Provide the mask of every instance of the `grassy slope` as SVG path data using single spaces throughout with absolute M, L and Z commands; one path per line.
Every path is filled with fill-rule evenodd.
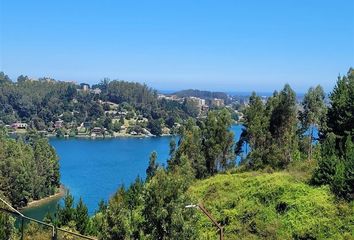
M 287 172 L 266 173 L 254 172 L 247 173 L 229 174 L 218 175 L 208 179 L 196 182 L 189 190 L 195 201 L 203 202 L 205 206 L 218 221 L 223 221 L 225 226 L 225 239 L 354 239 L 354 204 L 340 203 L 336 202 L 328 187 L 313 188 Z M 217 239 L 215 231 L 206 217 L 199 213 L 197 226 L 200 230 L 201 239 Z

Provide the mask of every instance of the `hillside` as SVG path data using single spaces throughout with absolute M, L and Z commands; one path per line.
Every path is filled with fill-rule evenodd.
M 336 202 L 333 195 L 328 187 L 314 188 L 297 179 L 288 172 L 265 173 L 255 172 L 247 172 L 249 173 L 227 174 L 220 175 L 196 182 L 189 190 L 196 202 L 202 202 L 215 218 L 225 226 L 225 239 L 353 239 L 354 233 L 354 204 L 340 203 Z M 216 239 L 216 229 L 212 227 L 207 218 L 200 213 L 198 223 L 199 234 L 202 239 Z
M 47 78 L 33 79 L 21 75 L 16 82 L 11 80 L 7 75 L 0 71 L 0 126 L 5 126 L 10 132 L 23 133 L 34 130 L 38 131 L 43 135 L 63 137 L 92 137 L 141 136 L 162 135 L 176 132 L 179 125 L 187 118 L 193 116 L 186 110 L 188 106 L 176 101 L 158 99 L 156 91 L 144 84 L 119 80 L 104 80 L 91 86 L 85 83 L 77 84 L 73 82 L 65 82 Z

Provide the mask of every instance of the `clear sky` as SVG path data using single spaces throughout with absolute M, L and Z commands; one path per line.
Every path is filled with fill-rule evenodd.
M 0 0 L 0 20 L 1 24 L 0 49 L 0 69 L 14 79 L 21 73 L 35 78 L 45 76 L 49 76 L 59 80 L 74 80 L 78 82 L 95 83 L 104 77 L 132 81 L 144 82 L 157 89 L 174 90 L 189 88 L 229 91 L 273 91 L 288 83 L 298 92 L 306 91 L 311 85 L 320 84 L 328 91 L 332 88 L 338 75 L 346 73 L 350 66 L 354 67 L 354 0 L 348 0 L 246 0 L 158 0 L 110 0 L 31 0 Z

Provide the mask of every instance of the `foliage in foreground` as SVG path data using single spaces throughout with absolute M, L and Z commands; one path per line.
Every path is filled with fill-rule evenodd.
M 279 169 L 288 169 L 293 163 L 305 160 L 309 161 L 316 160 L 318 165 L 313 174 L 311 183 L 315 185 L 328 184 L 336 196 L 349 201 L 354 199 L 354 71 L 351 67 L 346 76 L 338 78 L 336 85 L 329 97 L 330 103 L 327 107 L 324 101 L 326 97 L 321 86 L 310 88 L 304 97 L 302 104 L 302 110 L 298 112 L 295 93 L 287 84 L 280 92 L 276 92 L 264 103 L 254 92 L 250 98 L 249 107 L 245 109 L 245 127 L 235 150 L 237 154 L 242 153 L 242 146 L 246 143 L 250 146 L 251 150 L 243 161 L 245 167 L 250 170 L 255 170 L 267 168 Z M 315 140 L 322 153 L 316 156 L 313 155 Z M 314 128 L 319 129 L 319 137 L 314 137 Z
M 354 69 L 350 69 L 347 76 L 339 77 L 336 85 L 333 91 L 330 95 L 331 104 L 328 110 L 327 120 L 321 130 L 323 133 L 321 148 L 321 156 L 318 160 L 318 166 L 313 175 L 312 183 L 318 185 L 325 184 L 329 184 L 332 190 L 338 197 L 349 200 L 354 200 Z
M 58 158 L 54 149 L 49 143 L 47 139 L 35 137 L 30 138 L 25 141 L 21 139 L 16 140 L 8 137 L 1 128 L 0 131 L 0 190 L 14 207 L 24 207 L 32 200 L 37 200 L 50 195 L 54 194 L 60 183 L 59 165 Z
M 217 175 L 197 182 L 190 188 L 189 192 L 196 201 L 201 201 L 217 220 L 225 226 L 225 239 L 352 239 L 354 232 L 354 203 L 338 202 L 328 187 L 315 188 L 299 181 L 287 172 L 264 173 L 258 172 L 248 172 L 246 173 Z M 217 239 L 215 228 L 209 224 L 209 220 L 203 214 L 199 214 L 198 228 L 200 239 Z

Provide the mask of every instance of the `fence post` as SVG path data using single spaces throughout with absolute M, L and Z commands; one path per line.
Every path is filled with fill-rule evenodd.
M 57 240 L 57 229 L 54 225 L 53 227 L 52 238 L 52 240 Z

